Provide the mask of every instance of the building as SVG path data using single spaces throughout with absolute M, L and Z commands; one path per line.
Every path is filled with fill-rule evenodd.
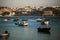
M 55 9 L 51 7 L 47 7 L 43 9 L 43 14 L 41 15 L 46 16 L 54 16 L 54 11 Z

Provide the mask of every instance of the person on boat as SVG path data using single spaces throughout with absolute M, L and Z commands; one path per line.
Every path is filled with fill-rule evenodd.
M 9 34 L 8 31 L 3 32 L 6 34 Z

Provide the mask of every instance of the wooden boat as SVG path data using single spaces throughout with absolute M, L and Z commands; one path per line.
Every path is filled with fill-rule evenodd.
M 6 30 L 5 33 L 0 34 L 0 37 L 5 38 L 9 37 L 9 34 Z
M 10 34 L 0 34 L 0 37 L 6 37 Z

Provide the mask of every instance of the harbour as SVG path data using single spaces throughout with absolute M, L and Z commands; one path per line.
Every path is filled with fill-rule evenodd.
M 52 17 L 54 18 L 49 18 L 50 20 L 48 26 L 49 27 L 51 28 L 50 33 L 46 34 L 47 33 L 38 32 L 37 28 L 40 27 L 44 26 L 40 24 L 42 23 L 41 22 L 37 22 L 34 18 L 37 18 L 35 17 L 28 16 L 30 17 L 26 18 L 28 17 L 25 17 L 21 18 L 23 17 L 18 17 L 19 19 L 23 19 L 24 18 L 28 20 L 26 21 L 30 24 L 27 26 L 21 26 L 15 25 L 15 22 L 13 20 L 3 21 L 0 19 L 0 34 L 4 32 L 6 29 L 10 34 L 10 35 L 7 39 L 1 38 L 0 39 L 1 40 L 59 40 L 60 38 L 59 39 L 60 35 L 60 21 L 59 17 L 54 17 L 56 18 Z M 47 18 L 49 17 L 44 17 Z M 40 16 L 39 15 L 39 17 L 40 17 Z M 6 18 L 7 18 L 7 17 L 6 16 Z M 3 17 L 3 19 L 4 19 L 4 18 Z M 14 19 L 14 18 L 13 17 L 13 19 Z

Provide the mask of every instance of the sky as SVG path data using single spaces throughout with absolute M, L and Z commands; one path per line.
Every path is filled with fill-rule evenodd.
M 60 6 L 60 0 L 0 0 L 0 6 L 11 7 L 18 7 L 31 6 Z

